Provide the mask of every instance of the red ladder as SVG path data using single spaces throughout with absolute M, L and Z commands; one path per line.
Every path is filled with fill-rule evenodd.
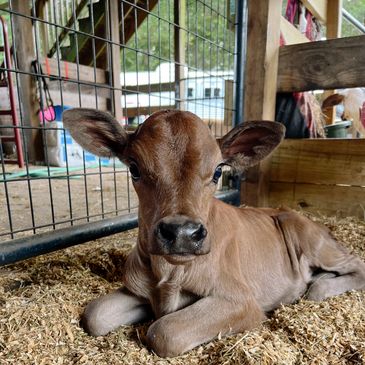
M 0 87 L 4 87 L 8 88 L 9 99 L 10 103 L 10 109 L 0 110 L 0 115 L 11 115 L 14 134 L 13 136 L 4 136 L 0 135 L 0 143 L 5 142 L 15 142 L 17 153 L 17 159 L 4 159 L 4 163 L 17 163 L 20 168 L 24 167 L 24 162 L 23 151 L 20 132 L 18 119 L 16 110 L 16 106 L 14 92 L 14 88 L 12 80 L 11 63 L 11 53 L 9 45 L 8 40 L 7 26 L 4 19 L 0 15 L 1 28 L 3 40 L 3 46 L 0 46 L 0 52 L 4 52 L 4 61 L 5 67 L 4 78 L 0 82 Z

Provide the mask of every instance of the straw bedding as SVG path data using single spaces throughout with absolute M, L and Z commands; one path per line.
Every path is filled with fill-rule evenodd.
M 135 241 L 136 231 L 131 231 L 3 268 L 0 272 L 0 364 L 93 364 L 102 365 L 127 364 L 365 364 L 365 292 L 352 292 L 318 303 L 302 300 L 293 305 L 284 306 L 276 310 L 269 319 L 258 328 L 249 332 L 213 341 L 182 356 L 172 359 L 162 359 L 147 350 L 142 343 L 148 325 L 124 327 L 105 337 L 94 338 L 87 336 L 79 326 L 79 315 L 87 302 L 119 286 L 121 278 L 119 268 L 123 265 L 126 255 Z M 365 222 L 349 218 L 338 221 L 333 218 L 318 218 L 332 229 L 335 235 L 347 246 L 365 259 Z

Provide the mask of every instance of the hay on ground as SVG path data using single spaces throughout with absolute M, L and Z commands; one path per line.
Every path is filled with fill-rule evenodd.
M 365 292 L 352 292 L 318 303 L 302 300 L 293 305 L 283 306 L 275 311 L 269 320 L 253 331 L 213 341 L 182 356 L 172 359 L 162 359 L 152 353 L 142 344 L 148 325 L 126 326 L 107 336 L 96 338 L 87 336 L 79 326 L 79 318 L 83 308 L 90 300 L 119 287 L 121 278 L 120 270 L 131 247 L 135 243 L 136 235 L 135 230 L 69 249 L 2 268 L 0 272 L 0 364 L 45 364 L 92 364 L 103 365 L 126 364 L 331 364 L 365 364 Z M 351 218 L 339 220 L 324 217 L 315 219 L 322 221 L 331 228 L 335 236 L 353 251 L 365 258 L 365 223 Z

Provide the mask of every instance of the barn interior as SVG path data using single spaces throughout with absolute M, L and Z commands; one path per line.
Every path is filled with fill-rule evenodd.
M 62 111 L 75 107 L 85 107 L 108 111 L 131 133 L 153 112 L 167 108 L 193 111 L 206 123 L 218 140 L 239 122 L 253 120 L 277 120 L 285 124 L 289 135 L 268 159 L 237 177 L 228 168 L 220 182 L 218 197 L 233 204 L 260 207 L 287 206 L 327 226 L 346 247 L 365 260 L 365 6 L 361 0 L 282 1 L 188 0 L 31 0 L 1 0 L 0 5 L 1 27 L 0 46 L 0 257 L 1 261 L 0 276 L 0 364 L 151 364 L 290 364 L 307 363 L 360 364 L 365 361 L 365 292 L 352 292 L 317 303 L 302 299 L 297 303 L 279 308 L 257 330 L 216 340 L 174 359 L 161 359 L 146 348 L 144 338 L 148 325 L 128 326 L 102 338 L 86 336 L 79 324 L 80 313 L 88 301 L 120 286 L 125 259 L 136 241 L 138 200 L 132 186 L 129 171 L 120 161 L 98 158 L 82 150 L 62 127 Z

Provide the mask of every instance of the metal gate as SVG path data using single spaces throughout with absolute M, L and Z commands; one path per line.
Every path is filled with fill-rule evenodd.
M 133 130 L 156 110 L 176 108 L 191 111 L 203 119 L 217 137 L 224 135 L 242 114 L 243 63 L 244 55 L 244 2 L 231 0 L 137 0 L 131 1 L 103 0 L 11 0 L 0 2 L 0 10 L 7 32 L 2 32 L 0 59 L 0 161 L 1 165 L 0 186 L 0 263 L 4 264 L 114 233 L 137 226 L 137 198 L 131 187 L 128 170 L 117 160 L 100 159 L 82 150 L 62 127 L 62 110 L 74 107 L 87 107 L 110 111 L 125 128 Z M 237 202 L 238 191 L 220 191 L 220 197 L 232 202 Z M 5 59 L 6 50 L 11 55 L 10 62 Z M 18 144 L 15 140 L 16 135 L 20 136 Z M 10 103 L 12 96 L 16 104 Z

